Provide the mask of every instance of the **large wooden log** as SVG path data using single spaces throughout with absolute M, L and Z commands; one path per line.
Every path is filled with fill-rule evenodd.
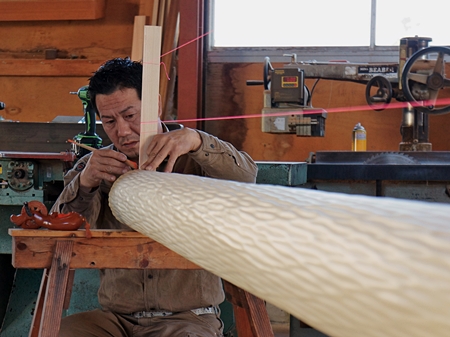
M 115 217 L 136 230 L 154 239 L 200 266 L 288 312 L 317 329 L 334 337 L 421 337 L 426 336 L 447 337 L 450 329 L 450 209 L 448 205 L 396 199 L 368 197 L 277 186 L 248 184 L 191 176 L 143 171 L 133 171 L 119 178 L 111 190 L 110 203 Z

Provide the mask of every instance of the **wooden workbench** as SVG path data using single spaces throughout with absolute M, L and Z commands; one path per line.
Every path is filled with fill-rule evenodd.
M 29 337 L 56 337 L 59 331 L 63 308 L 68 308 L 75 269 L 103 269 L 114 268 L 137 269 L 201 269 L 200 267 L 148 237 L 133 231 L 103 230 L 92 230 L 92 239 L 85 238 L 85 230 L 71 231 L 57 231 L 42 229 L 35 230 L 17 229 L 9 229 L 9 233 L 12 237 L 12 263 L 15 268 L 23 268 L 44 269 L 44 272 Z M 249 293 L 225 281 L 224 288 L 228 299 L 233 305 L 239 337 L 273 337 L 271 326 L 263 301 Z

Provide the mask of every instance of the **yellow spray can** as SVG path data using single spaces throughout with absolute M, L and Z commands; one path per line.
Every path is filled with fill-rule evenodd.
M 357 123 L 354 128 L 352 134 L 352 151 L 366 151 L 367 145 L 366 140 L 367 142 L 367 134 L 365 128 L 360 124 L 362 123 Z

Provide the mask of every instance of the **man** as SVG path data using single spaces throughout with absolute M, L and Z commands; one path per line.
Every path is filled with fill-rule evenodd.
M 191 336 L 204 337 L 221 336 L 223 330 L 218 308 L 224 297 L 221 281 L 218 277 L 204 270 L 134 270 L 109 269 L 100 271 L 101 280 L 98 297 L 102 309 L 70 315 L 62 320 L 59 337 L 100 337 L 104 336 L 127 337 L 184 337 Z M 138 162 L 139 148 L 142 77 L 142 64 L 128 59 L 118 58 L 106 61 L 90 79 L 89 92 L 92 103 L 97 110 L 105 131 L 113 144 L 103 149 L 97 150 L 81 158 L 76 166 L 65 175 L 65 187 L 52 210 L 63 213 L 74 211 L 83 214 L 95 229 L 130 229 L 114 218 L 108 204 L 108 194 L 112 185 L 117 178 L 131 169 L 126 163 L 127 159 Z M 149 159 L 140 167 L 147 170 L 182 173 L 247 182 L 255 182 L 257 167 L 248 155 L 235 149 L 232 145 L 202 131 L 186 128 L 171 131 L 158 119 L 158 134 L 153 137 L 146 151 Z

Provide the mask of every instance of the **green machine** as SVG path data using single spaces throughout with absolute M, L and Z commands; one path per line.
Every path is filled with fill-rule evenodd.
M 91 102 L 88 90 L 88 86 L 83 86 L 75 93 L 72 92 L 72 94 L 77 94 L 81 101 L 82 101 L 84 114 L 85 131 L 80 133 L 73 138 L 78 143 L 84 144 L 97 149 L 102 147 L 102 139 L 96 132 L 96 113 L 94 108 Z M 89 151 L 75 145 L 74 144 L 73 149 L 74 153 L 76 153 L 78 158 L 80 158 L 89 152 Z

